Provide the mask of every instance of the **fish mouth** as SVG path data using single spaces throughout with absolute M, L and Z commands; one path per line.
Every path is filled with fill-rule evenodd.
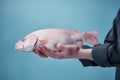
M 24 45 L 20 46 L 21 45 L 15 45 L 15 49 L 19 50 L 24 49 Z

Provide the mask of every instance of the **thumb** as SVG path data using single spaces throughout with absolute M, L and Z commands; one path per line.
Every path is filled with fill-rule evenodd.
M 63 45 L 59 43 L 55 43 L 54 47 L 58 49 L 64 49 L 64 45 Z

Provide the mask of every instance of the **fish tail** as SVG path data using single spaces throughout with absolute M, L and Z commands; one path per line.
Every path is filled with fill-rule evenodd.
M 94 45 L 97 45 L 98 44 L 98 40 L 97 37 L 96 37 L 99 31 L 92 31 L 88 32 L 83 32 L 84 37 L 85 41 L 90 43 Z

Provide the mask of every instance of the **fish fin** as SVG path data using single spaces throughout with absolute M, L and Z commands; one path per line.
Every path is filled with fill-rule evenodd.
M 49 39 L 42 39 L 44 40 L 39 40 L 40 44 L 43 45 L 49 42 Z
M 90 43 L 94 45 L 97 45 L 98 43 L 97 37 L 96 37 L 98 33 L 98 31 L 91 31 L 89 32 L 83 32 L 84 36 L 85 36 L 85 40 Z
M 74 34 L 75 33 L 79 33 L 81 31 L 75 30 L 68 30 L 69 32 Z
M 83 44 L 83 41 L 81 40 L 77 42 L 77 43 L 75 44 L 81 48 Z

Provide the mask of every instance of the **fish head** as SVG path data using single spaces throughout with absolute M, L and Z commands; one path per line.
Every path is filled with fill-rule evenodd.
M 29 52 L 33 50 L 37 42 L 37 38 L 34 36 L 28 36 L 26 37 L 25 37 L 18 41 L 15 45 L 15 49 L 27 52 Z

